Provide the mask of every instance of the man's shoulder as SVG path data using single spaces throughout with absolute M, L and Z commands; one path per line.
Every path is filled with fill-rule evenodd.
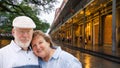
M 0 53 L 4 53 L 8 51 L 9 51 L 10 46 L 8 45 L 5 46 L 0 49 Z

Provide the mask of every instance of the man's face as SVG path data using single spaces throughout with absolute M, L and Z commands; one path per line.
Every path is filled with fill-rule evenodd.
M 29 45 L 32 39 L 33 31 L 33 29 L 31 28 L 15 28 L 17 27 L 13 28 L 12 33 L 14 37 L 15 41 L 16 44 L 23 48 L 27 48 Z

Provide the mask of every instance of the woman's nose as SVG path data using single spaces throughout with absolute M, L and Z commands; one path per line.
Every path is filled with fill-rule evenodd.
M 40 49 L 40 46 L 39 45 L 35 46 L 38 48 L 36 49 Z

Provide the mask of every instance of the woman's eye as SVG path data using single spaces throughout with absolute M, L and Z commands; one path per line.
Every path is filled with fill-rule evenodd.
M 39 42 L 39 44 L 42 44 L 42 42 Z
M 36 45 L 32 45 L 32 48 L 36 47 Z

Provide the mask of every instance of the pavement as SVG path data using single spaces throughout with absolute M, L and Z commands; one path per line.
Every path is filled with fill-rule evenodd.
M 120 59 L 120 48 L 116 48 L 116 51 L 112 51 L 112 46 L 106 46 L 108 45 L 101 46 L 97 46 L 97 45 L 93 47 L 86 45 L 85 48 L 87 50 L 93 51 L 101 53 L 108 55 L 115 56 L 115 57 L 119 57 Z
M 96 46 L 92 47 L 87 45 L 83 48 L 82 48 L 78 46 L 66 43 L 62 43 L 57 41 L 55 41 L 55 45 L 61 46 L 63 50 L 64 50 L 72 54 L 78 58 L 82 64 L 83 66 L 83 68 L 120 68 L 120 48 L 117 48 L 116 52 L 113 52 L 111 47 L 109 46 Z
M 73 50 L 78 51 L 92 55 L 103 58 L 110 61 L 118 63 L 120 63 L 120 48 L 116 48 L 116 51 L 112 51 L 112 46 L 108 45 L 110 46 L 106 45 L 102 46 L 94 45 L 96 46 L 86 45 L 84 46 L 86 47 L 82 47 L 82 48 L 76 45 L 74 45 L 66 43 L 62 43 L 57 41 L 54 42 L 57 44 L 58 44 L 64 48 L 65 47 Z

